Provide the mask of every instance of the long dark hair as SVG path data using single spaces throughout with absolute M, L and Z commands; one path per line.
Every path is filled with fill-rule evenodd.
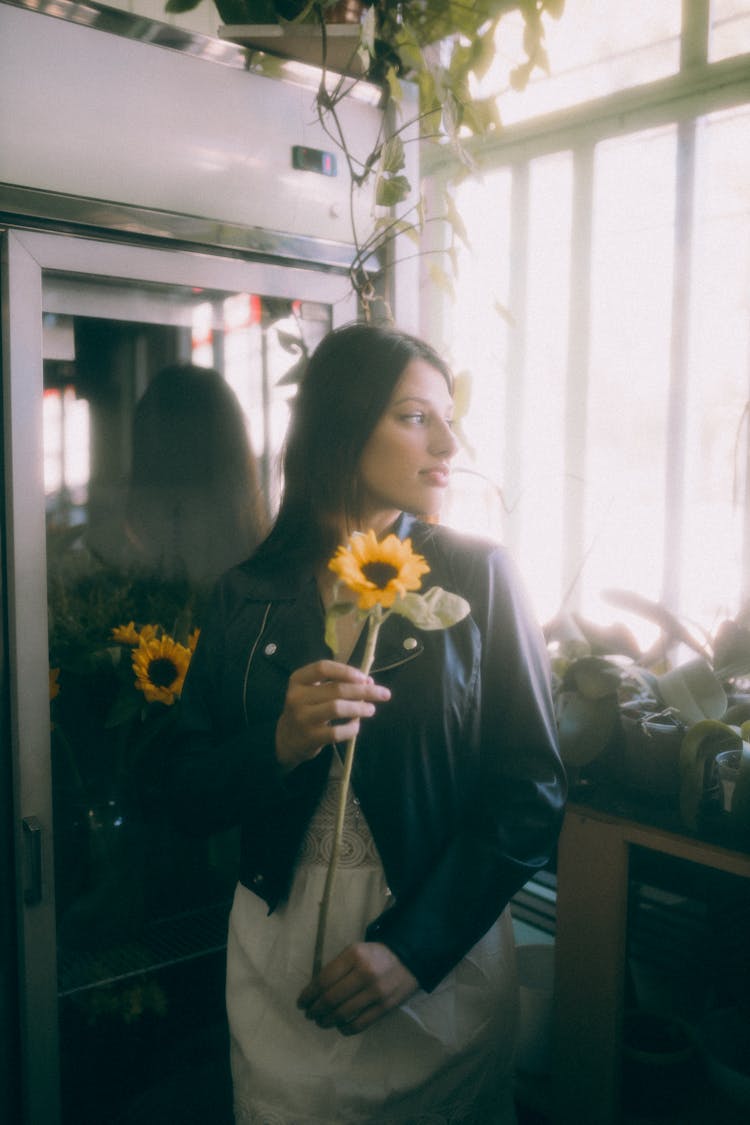
M 331 555 L 337 545 L 341 517 L 353 524 L 359 515 L 359 463 L 364 446 L 384 412 L 401 375 L 412 360 L 422 359 L 435 368 L 453 390 L 451 370 L 433 348 L 414 336 L 389 327 L 366 324 L 354 324 L 330 332 L 317 347 L 302 378 L 294 406 L 283 459 L 284 484 L 283 497 L 273 529 L 256 554 L 254 562 L 262 570 L 281 565 L 317 564 Z
M 185 577 L 193 581 L 210 581 L 253 551 L 267 529 L 254 460 L 239 401 L 217 370 L 186 364 L 162 368 L 154 377 L 136 407 L 132 436 L 132 471 L 127 500 L 126 518 L 140 564 L 167 578 Z

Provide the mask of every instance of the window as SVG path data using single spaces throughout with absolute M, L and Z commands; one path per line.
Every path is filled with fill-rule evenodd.
M 510 72 L 518 61 L 518 44 L 523 32 L 523 20 L 518 12 L 502 20 L 498 30 L 498 48 L 494 65 L 482 81 L 482 94 L 488 96 L 492 91 L 503 93 L 500 107 L 504 123 L 510 124 L 652 81 L 678 72 L 680 56 L 680 0 L 631 0 L 626 4 L 605 0 L 566 0 L 562 19 L 545 21 L 545 40 L 550 62 L 549 75 L 538 69 L 533 74 L 526 90 L 517 94 L 509 88 Z
M 460 252 L 457 299 L 429 310 L 457 372 L 465 372 L 471 400 L 461 427 L 466 436 L 445 521 L 503 539 L 518 561 L 542 621 L 566 607 L 603 624 L 624 618 L 645 645 L 653 635 L 640 619 L 630 620 L 603 596 L 611 588 L 629 589 L 665 604 L 707 631 L 750 596 L 750 506 L 748 416 L 750 397 L 750 102 L 748 98 L 750 2 L 686 0 L 681 24 L 679 4 L 644 5 L 641 21 L 627 4 L 630 41 L 617 25 L 622 5 L 603 0 L 568 0 L 562 20 L 550 26 L 551 75 L 516 97 L 515 124 L 477 152 L 483 175 L 456 188 L 456 203 L 467 224 L 470 247 Z M 568 108 L 546 119 L 534 115 Z
M 712 0 L 709 57 L 712 61 L 750 52 L 750 0 Z

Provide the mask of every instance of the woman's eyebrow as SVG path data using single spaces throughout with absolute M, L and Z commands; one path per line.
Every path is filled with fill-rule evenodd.
M 408 403 L 419 404 L 426 407 L 435 409 L 439 411 L 439 407 L 432 403 L 430 399 L 420 397 L 420 396 L 407 395 L 393 402 L 391 409 L 400 407 Z M 452 399 L 447 406 L 447 413 L 453 413 L 454 405 Z
M 394 401 L 393 405 L 398 406 L 408 402 L 419 403 L 430 407 L 432 404 L 430 399 L 412 395 L 408 395 Z

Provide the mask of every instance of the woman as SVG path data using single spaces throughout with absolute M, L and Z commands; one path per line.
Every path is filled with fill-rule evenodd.
M 197 830 L 242 824 L 241 873 L 230 920 L 226 982 L 237 1122 L 307 1123 L 513 1122 L 511 1068 L 517 993 L 508 901 L 548 858 L 557 836 L 564 796 L 544 646 L 503 549 L 418 520 L 437 513 L 457 446 L 451 429 L 452 377 L 437 353 L 405 333 L 358 324 L 329 334 L 314 353 L 299 392 L 286 446 L 284 498 L 273 530 L 252 559 L 221 579 L 185 685 L 182 710 L 185 738 L 176 769 L 179 808 Z M 324 643 L 324 610 L 333 597 L 333 577 L 326 563 L 353 529 L 407 536 L 431 568 L 422 586 L 439 585 L 468 599 L 472 612 L 452 628 L 421 633 L 403 617 L 391 615 L 380 632 L 372 678 L 357 671 L 363 640 L 350 625 L 333 660 Z M 318 909 L 327 861 L 342 742 L 358 735 L 343 857 L 335 888 L 323 967 L 310 981 Z

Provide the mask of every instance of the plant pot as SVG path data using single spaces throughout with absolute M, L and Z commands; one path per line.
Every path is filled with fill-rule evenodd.
M 622 764 L 624 784 L 640 793 L 658 798 L 671 797 L 676 799 L 680 789 L 680 751 L 684 732 L 682 727 L 672 723 L 633 717 L 623 714 L 621 719 L 624 733 L 623 760 Z
M 724 751 L 716 755 L 716 763 L 721 799 L 721 806 L 724 812 L 731 813 L 735 787 L 739 775 L 741 756 L 741 751 L 737 749 Z
M 623 1102 L 628 1110 L 650 1114 L 670 1114 L 688 1101 L 695 1087 L 696 1062 L 696 1048 L 689 1026 L 675 1017 L 652 1012 L 636 1010 L 626 1013 L 623 1024 Z
M 299 23 L 282 20 L 276 23 L 262 24 L 226 24 L 219 27 L 218 37 L 248 48 L 309 64 L 321 68 L 323 63 L 323 45 L 321 28 L 316 21 Z M 341 2 L 326 10 L 326 69 L 354 77 L 362 77 L 364 73 L 362 60 L 357 50 L 360 38 L 361 22 L 364 6 L 362 0 L 341 0 Z

